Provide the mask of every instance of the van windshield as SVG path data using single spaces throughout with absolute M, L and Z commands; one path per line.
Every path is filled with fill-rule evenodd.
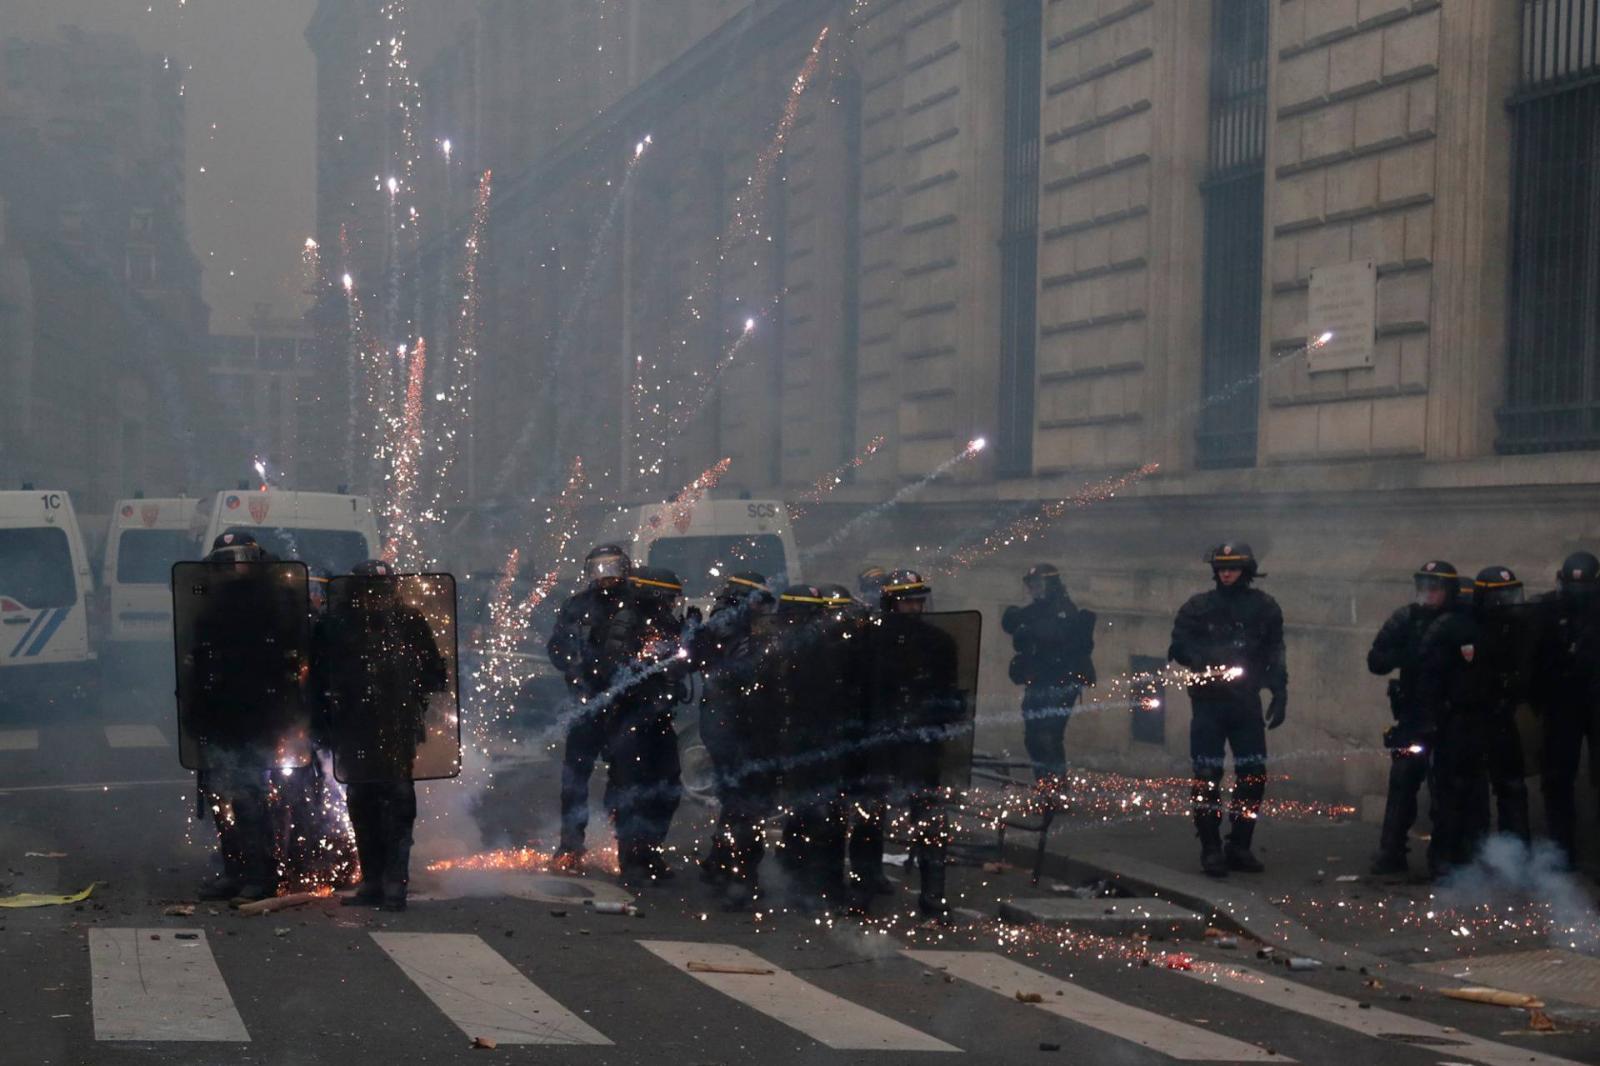
M 77 591 L 69 543 L 64 530 L 52 527 L 0 529 L 0 594 L 30 608 L 50 608 L 68 606 L 76 603 Z
M 354 566 L 370 557 L 371 553 L 365 536 L 358 531 L 278 527 L 228 527 L 224 533 L 246 533 L 252 535 L 263 549 L 283 560 L 299 560 L 314 568 L 322 568 L 334 575 L 348 574 Z
M 118 539 L 115 581 L 121 584 L 146 584 L 167 586 L 170 582 L 171 567 L 175 562 L 195 558 L 197 553 L 194 542 L 185 530 L 128 529 L 122 532 Z
M 672 570 L 683 583 L 685 595 L 690 598 L 702 598 L 714 594 L 730 574 L 741 571 L 754 571 L 769 579 L 782 576 L 788 569 L 782 539 L 773 534 L 738 536 L 704 536 L 666 537 L 653 541 L 648 552 L 648 565 Z

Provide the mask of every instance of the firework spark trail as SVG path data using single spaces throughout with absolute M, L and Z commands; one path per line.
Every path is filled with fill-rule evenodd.
M 599 264 L 640 166 L 653 144 L 653 137 L 647 135 L 636 147 L 602 221 L 591 242 L 590 254 L 577 290 L 567 302 L 567 307 L 558 327 L 556 340 L 546 364 L 557 376 L 566 367 L 578 334 L 578 323 L 593 288 Z M 491 496 L 497 498 L 503 495 L 516 473 L 523 456 L 531 447 L 539 422 L 530 419 L 515 444 L 504 456 L 492 486 Z M 558 405 L 555 450 L 560 452 L 571 415 Z
M 426 343 L 419 338 L 409 357 L 409 370 L 402 415 L 398 425 L 400 438 L 393 447 L 394 461 L 392 479 L 388 487 L 386 513 L 389 527 L 382 557 L 404 568 L 424 567 L 417 536 L 417 520 L 414 512 L 418 475 L 418 464 L 423 442 L 422 412 L 426 367 Z
M 815 504 L 842 483 L 846 475 L 851 471 L 859 468 L 876 455 L 886 442 L 886 436 L 879 435 L 873 438 L 863 450 L 841 466 L 817 479 L 811 488 L 799 497 L 799 504 Z
M 1009 522 L 985 534 L 978 542 L 956 548 L 932 568 L 936 571 L 947 575 L 972 566 L 978 561 L 1019 543 L 1026 543 L 1070 510 L 1090 507 L 1114 498 L 1119 492 L 1157 472 L 1160 464 L 1148 464 L 1135 470 L 1086 486 L 1072 496 L 1041 505 L 1034 514 Z
M 675 493 L 662 505 L 665 511 L 658 508 L 632 534 L 631 543 L 636 544 L 648 533 L 673 524 L 687 524 L 695 507 L 706 494 L 717 485 L 732 465 L 731 457 L 724 457 L 701 473 Z
M 773 136 L 759 153 L 747 186 L 752 194 L 748 202 L 742 197 L 736 198 L 732 234 L 737 238 L 755 235 L 759 231 L 762 204 L 778 160 L 785 150 L 787 138 L 794 128 L 805 91 L 817 73 L 822 52 L 831 28 L 825 24 L 815 40 L 800 71 L 794 80 Z
M 437 462 L 432 474 L 433 488 L 431 499 L 422 516 L 424 522 L 435 526 L 444 520 L 445 498 L 449 488 L 449 476 L 458 452 L 459 422 L 465 420 L 471 432 L 473 367 L 476 361 L 479 320 L 478 264 L 484 228 L 487 222 L 491 190 L 491 171 L 485 170 L 480 179 L 472 216 L 464 244 L 464 261 L 461 271 L 462 292 L 454 354 L 447 366 L 446 381 L 433 398 L 449 416 L 448 420 L 435 419 L 434 446 Z
M 983 451 L 986 445 L 985 439 L 980 437 L 971 441 L 961 450 L 924 476 L 904 486 L 887 500 L 857 515 L 818 546 L 801 553 L 806 559 L 825 555 L 880 518 L 889 511 L 965 462 L 970 461 Z

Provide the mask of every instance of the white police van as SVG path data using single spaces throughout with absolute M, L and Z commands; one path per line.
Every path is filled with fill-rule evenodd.
M 175 562 L 195 558 L 192 524 L 200 501 L 192 498 L 136 499 L 118 500 L 112 509 L 103 556 L 102 577 L 106 606 L 103 652 L 108 655 L 137 654 L 141 649 L 136 646 L 151 643 L 168 644 L 172 638 L 171 568 Z
M 222 492 L 200 503 L 190 524 L 196 535 L 197 559 L 209 551 L 217 536 L 229 532 L 249 532 L 264 549 L 282 560 L 297 560 L 334 575 L 347 574 L 358 563 L 378 556 L 380 548 L 375 518 L 368 498 L 337 493 L 242 489 Z
M 0 491 L 0 699 L 42 699 L 50 702 L 93 699 L 98 685 L 98 662 L 90 643 L 89 604 L 93 586 L 89 560 L 70 496 L 65 490 L 25 488 L 21 491 Z
M 801 581 L 801 566 L 786 505 L 779 500 L 699 500 L 690 505 L 668 502 L 623 510 L 607 522 L 608 540 L 621 544 L 636 564 L 670 569 L 682 580 L 686 599 L 700 605 L 708 603 L 730 574 L 745 571 L 758 572 L 776 587 Z

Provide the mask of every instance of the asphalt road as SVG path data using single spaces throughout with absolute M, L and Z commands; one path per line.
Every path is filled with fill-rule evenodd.
M 192 783 L 177 763 L 166 701 L 121 690 L 99 715 L 45 721 L 17 707 L 0 714 L 0 892 L 71 893 L 104 881 L 85 903 L 0 912 L 0 1063 L 346 1064 L 374 1062 L 769 1063 L 1032 1062 L 1286 1061 L 1407 1066 L 1465 1062 L 1502 1066 L 1600 1061 L 1600 1036 L 1580 1031 L 1551 1036 L 1505 1035 L 1526 1022 L 1521 1012 L 1462 1004 L 1351 972 L 1296 973 L 1205 944 L 1154 944 L 1053 934 L 974 920 L 945 931 L 902 919 L 817 921 L 786 913 L 724 914 L 688 868 L 668 886 L 644 894 L 639 917 L 593 913 L 584 898 L 619 899 L 608 878 L 504 873 L 417 873 L 411 910 L 399 916 L 341 907 L 331 900 L 254 919 L 201 903 L 191 918 L 164 916 L 207 871 L 211 826 L 192 823 Z M 534 757 L 507 760 L 481 816 L 523 833 L 547 822 L 555 794 L 554 765 Z M 961 906 L 992 916 L 998 899 L 1028 894 L 1025 874 L 965 868 L 952 879 Z M 423 802 L 424 820 L 461 819 L 466 806 L 443 784 Z M 680 816 L 687 834 L 705 811 L 687 806 Z M 1175 952 L 1192 955 L 1194 970 L 1167 968 Z M 499 1046 L 473 1051 L 471 1038 L 487 1036 Z M 910 894 L 885 901 L 887 912 L 909 905 Z M 451 844 L 419 833 L 436 853 Z

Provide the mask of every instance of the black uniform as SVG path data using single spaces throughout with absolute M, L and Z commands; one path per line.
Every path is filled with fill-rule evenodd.
M 846 898 L 844 873 L 848 816 L 844 803 L 846 771 L 852 764 L 851 721 L 863 699 L 862 672 L 863 646 L 853 613 L 832 602 L 808 605 L 811 609 L 788 614 L 788 602 L 797 591 L 790 589 L 780 607 L 785 623 L 770 674 L 782 720 L 782 783 L 788 811 L 783 830 L 784 860 L 800 905 L 843 904 Z M 797 595 L 828 601 L 821 590 L 807 588 Z
M 1369 671 L 1380 676 L 1398 671 L 1398 676 L 1389 682 L 1388 697 L 1395 724 L 1385 732 L 1383 740 L 1391 755 L 1386 807 L 1380 836 L 1379 863 L 1392 870 L 1405 867 L 1409 833 L 1417 818 L 1418 793 L 1428 775 L 1434 741 L 1432 723 L 1425 718 L 1418 691 L 1424 635 L 1442 612 L 1419 604 L 1409 604 L 1396 610 L 1380 629 L 1366 658 Z
M 1096 682 L 1093 661 L 1095 614 L 1076 606 L 1052 568 L 1037 578 L 1043 584 L 1044 596 L 1024 606 L 1008 607 L 1002 617 L 1002 628 L 1012 636 L 1014 655 L 1010 664 L 1010 679 L 1024 688 L 1022 703 L 1025 745 L 1037 780 L 1058 779 L 1066 775 L 1065 727 L 1083 688 Z M 1035 568 L 1030 578 L 1043 569 Z
M 318 627 L 313 672 L 326 699 L 332 732 L 336 737 L 346 732 L 367 738 L 340 771 L 348 781 L 347 802 L 362 872 L 357 901 L 380 901 L 390 909 L 404 906 L 417 805 L 413 776 L 417 747 L 426 739 L 425 724 L 430 696 L 447 688 L 450 670 L 424 615 L 382 588 L 359 589 L 348 609 L 327 615 Z
M 1544 737 L 1541 781 L 1549 835 L 1562 850 L 1569 865 L 1575 858 L 1577 807 L 1575 784 L 1585 741 L 1592 760 L 1600 739 L 1600 599 L 1593 588 L 1567 586 L 1542 598 L 1537 602 L 1539 631 L 1533 697 L 1543 719 Z
M 1187 687 L 1193 707 L 1190 743 L 1194 777 L 1194 817 L 1203 848 L 1220 846 L 1221 794 L 1227 747 L 1233 750 L 1236 781 L 1229 809 L 1231 825 L 1228 845 L 1243 852 L 1249 849 L 1265 791 L 1266 741 L 1260 694 L 1263 687 L 1273 695 L 1273 716 L 1278 720 L 1288 692 L 1282 614 L 1274 598 L 1242 581 L 1232 587 L 1221 586 L 1193 597 L 1178 611 L 1167 658 L 1193 671 L 1215 675 L 1228 667 L 1240 671 L 1235 677 L 1205 676 Z
M 1429 867 L 1436 876 L 1471 861 L 1489 829 L 1489 750 L 1494 718 L 1499 712 L 1491 658 L 1487 653 L 1486 635 L 1472 609 L 1462 608 L 1447 613 L 1433 623 L 1424 636 L 1418 695 L 1425 721 L 1431 726 L 1435 739 L 1430 778 L 1432 835 L 1428 851 Z
M 562 671 L 575 702 L 567 722 L 560 791 L 561 820 L 560 850 L 570 854 L 582 854 L 589 816 L 588 799 L 590 776 L 606 745 L 605 708 L 600 707 L 597 698 L 607 691 L 619 670 L 636 659 L 642 639 L 643 619 L 628 588 L 623 585 L 612 588 L 591 587 L 563 603 L 546 649 L 551 662 Z
M 916 615 L 887 610 L 870 631 L 868 701 L 872 709 L 872 728 L 867 750 L 876 752 L 895 779 L 890 804 L 908 809 L 919 876 L 919 909 L 928 915 L 948 914 L 945 890 L 946 853 L 950 836 L 941 779 L 943 745 L 952 730 L 964 723 L 966 710 L 958 679 L 958 650 L 952 637 Z
M 684 699 L 689 660 L 678 655 L 684 627 L 672 608 L 682 588 L 670 572 L 641 570 L 632 578 L 639 630 L 628 638 L 636 648 L 631 660 L 612 679 L 613 701 L 602 713 L 608 764 L 606 801 L 614 822 L 623 877 L 635 881 L 672 875 L 662 856 L 662 848 L 681 797 L 681 765 L 674 723 L 675 706 Z
M 756 712 L 763 706 L 755 691 L 764 649 L 771 635 L 771 618 L 751 600 L 760 583 L 756 579 L 748 593 L 737 588 L 719 599 L 706 623 L 696 632 L 691 645 L 694 662 L 706 680 L 700 712 L 701 737 L 711 758 L 719 813 L 709 852 L 701 862 L 705 878 L 713 883 L 742 885 L 734 892 L 742 903 L 753 892 L 765 846 L 760 827 L 775 808 L 777 727 Z

